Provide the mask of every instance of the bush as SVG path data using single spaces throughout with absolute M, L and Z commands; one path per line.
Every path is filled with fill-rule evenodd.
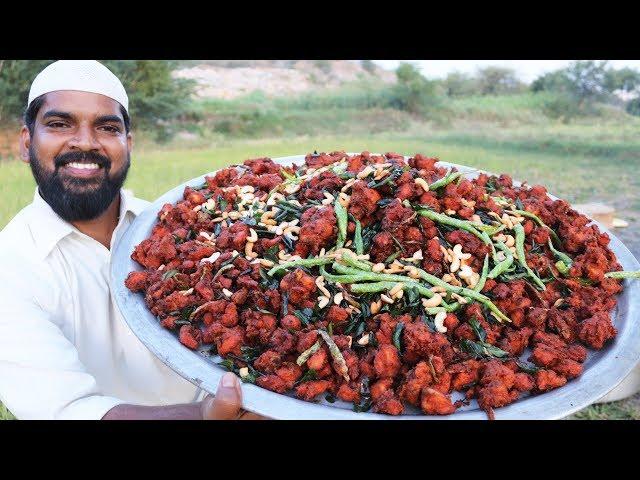
M 403 63 L 396 69 L 397 84 L 392 87 L 392 97 L 390 103 L 390 107 L 416 114 L 426 117 L 431 116 L 442 107 L 442 103 L 441 99 L 436 92 L 437 82 L 428 80 L 419 72 L 415 66 L 407 63 Z
M 0 60 L 0 122 L 16 121 L 20 118 L 27 104 L 28 95 L 31 83 L 37 74 L 51 62 L 50 60 L 31 60 L 27 61 L 15 60 Z
M 598 112 L 597 104 L 608 103 L 606 104 L 621 105 L 621 100 L 613 93 L 617 91 L 632 92 L 640 86 L 640 72 L 627 68 L 618 70 L 607 67 L 607 62 L 583 61 L 577 61 L 572 63 L 566 68 L 545 74 L 534 81 L 531 86 L 531 90 L 535 92 L 546 91 L 557 93 L 558 97 L 549 104 L 547 110 L 550 116 L 562 116 L 566 118 L 579 115 L 592 115 Z M 629 103 L 626 109 L 629 113 L 634 112 L 637 107 Z
M 103 62 L 122 82 L 129 96 L 129 108 L 132 124 L 144 128 L 164 128 L 168 122 L 180 117 L 188 103 L 195 86 L 195 81 L 191 80 L 172 78 L 172 71 L 178 66 L 176 61 L 156 60 L 108 60 Z
M 106 66 L 122 81 L 129 97 L 129 109 L 132 125 L 144 128 L 155 128 L 159 140 L 167 139 L 173 133 L 169 123 L 181 115 L 188 103 L 195 84 L 192 80 L 176 79 L 172 77 L 173 70 L 179 65 L 175 61 L 154 61 L 105 60 L 101 62 Z M 20 119 L 26 105 L 29 90 L 34 77 L 52 61 L 14 60 L 0 60 L 0 120 L 7 121 Z
M 626 92 L 632 92 L 640 87 L 640 72 L 629 68 L 625 68 L 617 70 L 611 68 L 605 72 L 605 77 L 604 81 L 605 87 L 608 91 L 612 92 L 619 90 Z
M 561 120 L 566 123 L 574 118 L 583 114 L 578 103 L 573 96 L 565 93 L 559 93 L 544 101 L 542 109 L 543 113 L 548 117 Z
M 628 102 L 625 108 L 626 112 L 632 115 L 636 116 L 640 116 L 640 97 L 633 99 Z
M 478 83 L 476 79 L 467 74 L 459 72 L 451 72 L 440 82 L 446 95 L 450 97 L 457 97 L 468 96 L 479 93 Z
M 350 109 L 390 108 L 395 96 L 392 87 L 376 81 L 358 81 L 343 86 L 337 89 L 306 92 L 292 97 L 279 97 L 272 100 L 274 108 L 289 110 L 297 109 L 302 110 L 332 109 Z
M 561 91 L 566 89 L 566 79 L 562 70 L 556 71 L 544 74 L 537 78 L 531 83 L 530 88 L 531 91 L 536 93 L 546 91 Z
M 514 70 L 500 67 L 490 66 L 479 70 L 476 76 L 476 80 L 478 92 L 483 95 L 496 95 L 516 93 L 524 91 L 526 87 L 517 77 Z

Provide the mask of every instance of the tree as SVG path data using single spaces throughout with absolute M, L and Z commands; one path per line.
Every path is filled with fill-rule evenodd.
M 129 97 L 129 111 L 133 126 L 158 129 L 159 135 L 163 136 L 167 133 L 166 124 L 177 117 L 183 112 L 196 83 L 191 80 L 173 78 L 172 73 L 178 66 L 177 62 L 164 60 L 156 61 L 105 60 L 101 62 L 111 70 L 122 82 Z M 8 121 L 19 119 L 26 105 L 30 85 L 37 74 L 52 61 L 12 60 L 0 60 L 0 120 Z
M 31 60 L 27 61 L 15 60 L 0 60 L 0 122 L 5 123 L 14 120 L 19 119 L 27 105 L 28 94 L 32 81 L 39 72 L 51 62 L 50 60 Z
M 580 105 L 586 102 L 590 102 L 604 100 L 610 92 L 605 88 L 606 68 L 607 61 L 598 62 L 592 61 L 578 61 L 573 63 L 566 69 L 565 74 L 568 80 L 568 84 L 570 91 L 579 101 Z
M 426 116 L 435 111 L 440 105 L 440 100 L 436 92 L 436 82 L 432 81 L 426 79 L 415 66 L 408 63 L 402 63 L 396 70 L 397 83 L 393 88 L 393 99 L 390 106 L 399 109 Z
M 604 86 L 609 92 L 613 92 L 619 90 L 626 92 L 632 92 L 640 87 L 640 72 L 637 71 L 630 68 L 624 68 L 618 70 L 610 69 L 605 72 Z
M 614 104 L 622 102 L 613 92 L 619 91 L 634 92 L 640 85 L 640 72 L 627 68 L 618 70 L 608 67 L 606 61 L 577 61 L 571 63 L 568 67 L 542 75 L 532 83 L 531 90 L 535 92 L 547 91 L 555 93 L 555 97 L 547 101 L 546 110 L 550 116 L 558 116 L 562 115 L 565 119 L 575 115 L 596 112 L 595 103 L 604 102 Z M 633 105 L 627 105 L 627 112 L 632 113 L 637 108 Z
M 157 127 L 161 129 L 169 122 L 180 116 L 186 106 L 195 87 L 195 82 L 192 80 L 173 78 L 172 73 L 178 66 L 176 61 L 158 60 L 107 60 L 102 62 L 121 80 L 129 96 L 129 111 L 133 125 L 137 125 L 143 128 Z
M 613 92 L 618 89 L 634 89 L 640 82 L 640 74 L 630 69 L 618 70 L 607 68 L 607 61 L 590 61 L 574 61 L 566 68 L 545 74 L 534 81 L 531 86 L 531 91 L 550 91 L 570 96 L 581 106 L 599 101 L 609 101 Z
M 461 72 L 451 72 L 442 81 L 442 85 L 447 96 L 452 97 L 457 97 L 476 94 L 479 90 L 477 80 L 469 75 Z
M 564 70 L 558 70 L 556 71 L 547 73 L 540 76 L 531 83 L 530 90 L 534 92 L 551 91 L 569 91 L 568 79 L 565 75 Z
M 637 98 L 630 100 L 627 104 L 625 108 L 626 112 L 628 113 L 635 116 L 640 116 L 640 97 L 637 97 Z
M 518 92 L 524 90 L 524 85 L 517 77 L 514 70 L 495 66 L 490 66 L 479 70 L 476 76 L 476 80 L 478 84 L 479 93 L 483 95 L 497 95 Z

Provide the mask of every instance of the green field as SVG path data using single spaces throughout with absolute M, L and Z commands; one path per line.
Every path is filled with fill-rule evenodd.
M 141 198 L 152 200 L 180 183 L 223 166 L 260 156 L 274 157 L 332 150 L 387 152 L 392 151 L 409 155 L 419 152 L 448 161 L 499 173 L 508 173 L 516 179 L 545 185 L 551 193 L 575 203 L 598 201 L 615 207 L 617 216 L 629 221 L 630 227 L 615 232 L 638 256 L 640 252 L 640 136 L 640 119 L 615 111 L 566 124 L 546 118 L 540 110 L 544 97 L 527 94 L 508 97 L 474 97 L 455 100 L 448 106 L 447 121 L 421 121 L 403 112 L 376 107 L 368 108 L 366 97 L 353 91 L 341 107 L 332 97 L 299 99 L 285 104 L 257 96 L 252 101 L 216 102 L 200 105 L 201 121 L 186 128 L 198 136 L 176 139 L 162 146 L 155 145 L 142 133 L 132 156 L 132 165 L 126 186 Z M 0 160 L 0 178 L 4 180 L 0 206 L 0 227 L 4 226 L 19 210 L 31 201 L 35 186 L 28 166 L 16 160 Z M 589 407 L 572 418 L 640 418 L 640 401 L 637 396 L 629 400 Z M 219 116 L 227 115 L 237 130 L 223 133 L 209 128 L 208 114 L 213 108 Z M 0 419 L 9 415 L 0 406 Z M 263 113 L 252 115 L 252 108 Z
M 241 162 L 245 159 L 260 156 L 274 157 L 320 151 L 339 149 L 350 151 L 393 151 L 406 154 L 422 153 L 439 157 L 444 160 L 476 167 L 495 172 L 507 172 L 517 179 L 546 185 L 549 191 L 572 202 L 601 201 L 614 206 L 620 215 L 634 224 L 622 234 L 636 230 L 640 211 L 640 177 L 636 174 L 640 161 L 640 140 L 632 138 L 626 139 L 626 132 L 605 124 L 601 126 L 566 127 L 560 126 L 554 131 L 521 127 L 491 131 L 487 129 L 452 130 L 412 129 L 402 132 L 365 135 L 297 137 L 281 139 L 235 139 L 190 147 L 183 142 L 161 148 L 145 145 L 132 154 L 132 166 L 126 186 L 142 198 L 153 200 L 177 184 L 228 164 Z M 0 175 L 5 184 L 0 205 L 0 226 L 4 226 L 17 211 L 32 200 L 35 185 L 27 164 L 14 160 L 0 161 Z M 611 140 L 599 138 L 603 130 L 611 132 Z

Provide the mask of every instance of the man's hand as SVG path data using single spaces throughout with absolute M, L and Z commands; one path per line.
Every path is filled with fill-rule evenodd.
M 208 395 L 201 403 L 202 418 L 206 420 L 231 420 L 235 419 L 248 420 L 258 420 L 266 418 L 253 413 L 242 410 L 242 395 L 241 386 L 239 381 L 235 374 L 228 372 L 223 375 L 215 395 L 216 396 Z
M 200 402 L 185 404 L 153 407 L 122 404 L 114 407 L 104 415 L 103 419 L 108 420 L 142 419 L 157 420 L 230 420 L 236 419 L 249 420 L 267 419 L 256 414 L 242 410 L 242 394 L 239 380 L 233 373 L 229 372 L 221 378 L 215 397 L 210 395 Z

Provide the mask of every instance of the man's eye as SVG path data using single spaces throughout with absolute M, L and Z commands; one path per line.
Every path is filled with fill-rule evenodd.
M 55 128 L 63 128 L 67 125 L 65 123 L 61 122 L 51 122 L 47 124 L 48 127 Z
M 111 133 L 119 133 L 120 131 L 120 129 L 116 127 L 110 125 L 107 125 L 100 127 Z

